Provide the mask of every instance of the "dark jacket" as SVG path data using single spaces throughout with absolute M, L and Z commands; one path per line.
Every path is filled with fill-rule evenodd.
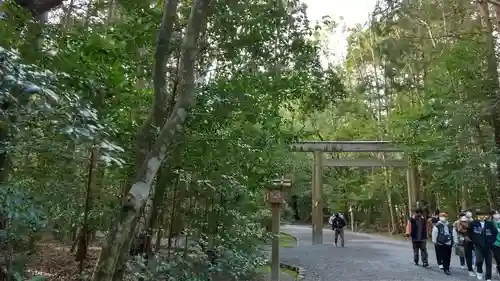
M 485 220 L 484 229 L 481 225 L 481 221 L 477 220 L 473 220 L 470 224 L 468 231 L 474 245 L 479 248 L 487 248 L 491 247 L 495 243 L 498 232 L 497 228 L 494 222 L 490 220 Z
M 423 241 L 427 239 L 427 223 L 426 219 L 422 216 L 416 217 L 418 216 L 413 216 L 408 220 L 406 234 L 410 236 L 411 236 L 412 240 L 415 241 Z
M 335 217 L 332 221 L 332 229 L 340 229 L 344 227 L 345 227 L 346 223 L 344 219 L 340 217 Z
M 439 223 L 439 218 L 435 217 L 432 217 L 429 219 L 433 227 L 438 221 Z

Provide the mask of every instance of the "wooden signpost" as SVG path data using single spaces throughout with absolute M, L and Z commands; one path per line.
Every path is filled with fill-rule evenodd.
M 284 191 L 291 187 L 292 182 L 288 179 L 283 178 L 271 181 L 271 184 L 267 187 L 268 191 L 266 194 L 266 201 L 271 204 L 272 214 L 272 228 L 273 238 L 272 243 L 271 266 L 271 281 L 279 281 L 280 277 L 280 247 L 279 243 L 280 229 L 280 213 L 281 205 L 284 201 Z

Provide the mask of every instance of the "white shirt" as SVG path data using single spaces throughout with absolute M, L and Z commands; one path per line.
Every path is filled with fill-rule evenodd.
M 334 216 L 332 215 L 329 219 L 329 224 L 332 225 L 333 223 Z

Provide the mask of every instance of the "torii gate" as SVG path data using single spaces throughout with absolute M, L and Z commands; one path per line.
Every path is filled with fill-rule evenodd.
M 314 152 L 314 160 L 312 182 L 312 228 L 313 244 L 323 244 L 323 187 L 323 167 L 402 167 L 407 169 L 408 205 L 411 213 L 411 208 L 417 197 L 415 186 L 413 171 L 409 168 L 408 159 L 379 159 L 375 158 L 355 159 L 323 159 L 323 152 L 377 152 L 382 153 L 399 152 L 403 152 L 403 149 L 397 147 L 393 142 L 387 141 L 305 141 L 292 144 L 291 150 L 297 152 Z

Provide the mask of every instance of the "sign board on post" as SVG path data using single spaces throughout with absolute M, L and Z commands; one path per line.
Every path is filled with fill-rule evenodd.
M 273 180 L 268 187 L 268 191 L 265 197 L 266 201 L 271 204 L 272 212 L 272 230 L 273 236 L 272 244 L 271 267 L 271 281 L 279 281 L 280 277 L 280 261 L 279 252 L 280 248 L 279 244 L 280 222 L 280 206 L 284 201 L 284 189 L 291 187 L 291 180 L 286 179 L 282 178 L 282 179 Z
M 267 194 L 267 201 L 272 204 L 280 204 L 284 202 L 284 194 L 283 190 L 269 190 Z

